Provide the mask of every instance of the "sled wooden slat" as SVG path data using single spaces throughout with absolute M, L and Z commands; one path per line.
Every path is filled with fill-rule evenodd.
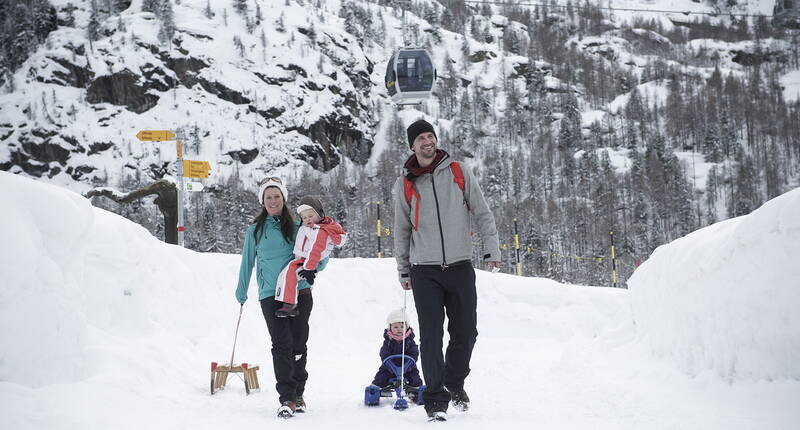
M 211 367 L 212 369 L 211 373 L 210 390 L 212 395 L 218 391 L 224 389 L 226 385 L 229 373 L 242 373 L 245 384 L 246 394 L 249 395 L 252 390 L 259 390 L 260 386 L 258 382 L 257 372 L 260 366 L 250 366 L 246 363 L 235 365 L 219 365 L 213 361 Z

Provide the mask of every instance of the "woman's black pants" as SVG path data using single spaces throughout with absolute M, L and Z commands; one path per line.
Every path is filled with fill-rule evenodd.
M 280 402 L 293 401 L 303 394 L 308 376 L 306 369 L 307 357 L 307 343 L 309 335 L 309 319 L 313 304 L 313 298 L 310 289 L 303 289 L 298 296 L 298 305 L 299 315 L 293 317 L 279 318 L 275 316 L 275 311 L 284 303 L 276 301 L 272 296 L 260 301 L 261 306 L 271 339 L 272 345 L 271 351 L 277 390 Z

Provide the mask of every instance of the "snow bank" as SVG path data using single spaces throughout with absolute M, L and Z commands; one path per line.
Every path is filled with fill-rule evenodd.
M 795 189 L 768 202 L 749 215 L 721 222 L 695 232 L 657 249 L 648 261 L 640 267 L 628 281 L 637 330 L 646 340 L 657 355 L 671 357 L 686 374 L 695 375 L 710 371 L 732 380 L 770 380 L 786 378 L 800 379 L 800 266 L 800 189 Z
M 83 315 L 74 311 L 84 300 L 80 286 L 82 282 L 82 243 L 93 221 L 92 206 L 81 196 L 5 172 L 0 172 L 0 236 L 5 245 L 0 247 L 0 270 L 3 286 L 0 290 L 0 325 L 4 332 L 13 331 L 17 336 L 4 336 L 0 350 L 0 380 L 30 383 L 35 386 L 48 382 L 71 382 L 86 375 L 86 329 Z M 39 369 L 35 372 L 21 372 L 20 369 Z
M 72 383 L 101 375 L 111 367 L 125 367 L 128 363 L 139 370 L 147 359 L 128 350 L 131 338 L 162 336 L 191 341 L 202 335 L 203 329 L 212 332 L 216 323 L 199 311 L 222 298 L 233 281 L 228 277 L 220 281 L 220 263 L 209 265 L 203 262 L 213 257 L 165 244 L 149 234 L 144 228 L 112 213 L 92 207 L 88 200 L 70 191 L 0 171 L 0 237 L 4 238 L 0 251 L 0 270 L 3 286 L 0 290 L 0 325 L 19 331 L 3 334 L 0 349 L 0 381 L 10 381 L 34 388 L 59 383 Z M 173 353 L 167 352 L 179 342 L 153 348 L 153 369 L 159 369 L 158 361 Z M 135 377 L 151 382 L 158 377 L 157 373 L 137 371 Z M 190 312 L 175 312 L 175 306 L 191 308 Z M 237 258 L 230 256 L 226 261 L 234 268 Z M 106 373 L 106 377 L 120 376 Z

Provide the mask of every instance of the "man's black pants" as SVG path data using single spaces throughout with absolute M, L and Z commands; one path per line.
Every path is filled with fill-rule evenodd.
M 421 362 L 426 388 L 423 395 L 427 411 L 438 408 L 446 410 L 450 397 L 448 390 L 463 390 L 464 381 L 470 371 L 469 365 L 477 334 L 477 299 L 475 283 L 475 272 L 470 262 L 450 266 L 444 272 L 440 266 L 414 265 L 410 271 L 410 278 L 419 321 Z M 443 328 L 445 313 L 449 321 L 447 328 L 450 339 L 445 356 L 443 356 Z
M 306 370 L 307 356 L 307 342 L 309 335 L 309 319 L 313 304 L 313 297 L 309 290 L 300 290 L 297 306 L 300 314 L 294 317 L 279 318 L 275 316 L 275 311 L 284 303 L 276 301 L 272 296 L 260 301 L 262 310 L 272 342 L 271 352 L 276 382 L 276 389 L 279 394 L 279 402 L 295 401 L 296 397 L 303 394 L 308 375 Z

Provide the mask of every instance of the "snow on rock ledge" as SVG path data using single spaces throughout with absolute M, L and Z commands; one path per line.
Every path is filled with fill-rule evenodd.
M 695 232 L 658 248 L 651 257 L 628 281 L 638 335 L 647 341 L 655 354 L 673 359 L 681 369 L 692 376 L 709 371 L 731 380 L 749 380 L 800 379 L 800 243 L 800 189 L 795 189 L 768 202 L 751 214 L 721 222 Z

